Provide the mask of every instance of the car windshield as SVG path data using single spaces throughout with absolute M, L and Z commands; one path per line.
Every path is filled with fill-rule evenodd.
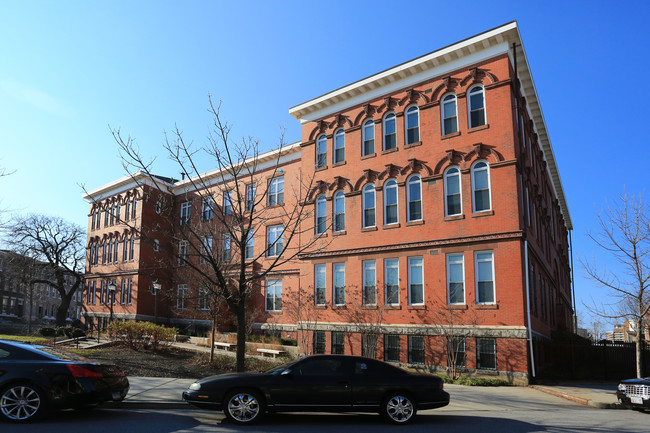
M 280 374 L 287 369 L 294 365 L 297 361 L 293 361 L 279 366 L 274 367 L 266 371 L 267 374 L 275 375 L 279 375 Z

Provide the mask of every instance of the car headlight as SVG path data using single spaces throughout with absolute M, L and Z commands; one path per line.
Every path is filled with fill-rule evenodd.
M 189 387 L 189 390 L 196 391 L 200 390 L 201 388 L 201 384 L 197 382 L 193 382 Z
M 625 388 L 625 384 L 621 383 L 619 384 L 618 385 L 618 390 L 621 391 L 625 391 L 626 387 Z

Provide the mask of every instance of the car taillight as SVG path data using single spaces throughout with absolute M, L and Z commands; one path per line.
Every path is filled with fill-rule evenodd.
M 75 364 L 68 364 L 67 366 L 70 371 L 75 378 L 100 378 L 104 376 L 101 373 L 93 371 L 89 369 L 79 365 Z
M 443 390 L 444 386 L 444 382 L 441 382 L 439 388 L 441 390 Z

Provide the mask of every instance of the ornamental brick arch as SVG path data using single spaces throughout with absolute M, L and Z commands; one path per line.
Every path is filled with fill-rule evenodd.
M 432 95 L 430 101 L 441 103 L 440 98 L 445 94 L 451 92 L 458 93 L 456 88 L 460 87 L 461 80 L 450 76 L 446 76 L 448 77 L 443 78 L 441 83 L 433 90 Z
M 358 126 L 370 119 L 374 121 L 375 120 L 374 116 L 378 113 L 378 108 L 370 104 L 365 104 L 362 109 L 355 118 L 354 122 L 354 126 Z
M 406 96 L 399 101 L 399 106 L 407 106 L 413 104 L 420 106 L 425 104 L 429 102 L 429 100 L 424 93 L 418 90 L 412 89 L 406 90 Z
M 484 159 L 491 163 L 499 162 L 504 161 L 503 155 L 499 152 L 495 150 L 494 146 L 489 146 L 482 143 L 477 143 L 473 145 L 473 150 L 467 153 L 463 158 L 465 162 L 471 163 L 475 161 L 480 159 Z
M 355 182 L 354 186 L 353 191 L 357 192 L 361 190 L 365 185 L 369 183 L 373 183 L 379 180 L 379 173 L 375 171 L 370 169 L 366 169 L 361 177 Z
M 439 160 L 435 167 L 433 171 L 433 175 L 437 176 L 441 176 L 448 167 L 453 166 L 459 166 L 461 170 L 465 169 L 466 164 L 465 159 L 466 154 L 462 152 L 452 149 L 446 150 L 446 156 Z
M 487 70 L 476 67 L 470 69 L 467 75 L 461 80 L 459 84 L 461 88 L 463 93 L 467 92 L 470 87 L 476 84 L 481 84 L 484 86 L 495 83 L 499 81 L 497 77 L 492 73 Z
M 320 120 L 316 122 L 316 126 L 314 128 L 310 133 L 309 137 L 309 141 L 313 141 L 321 134 L 325 134 L 327 130 L 327 123 L 322 120 Z
M 405 178 L 407 178 L 414 174 L 418 174 L 425 177 L 434 175 L 434 171 L 423 161 L 414 158 L 408 159 L 408 165 L 400 170 L 400 175 Z
M 311 189 L 307 197 L 307 203 L 310 203 L 314 201 L 316 197 L 322 194 L 327 194 L 328 188 L 328 183 L 322 180 L 318 180 L 317 182 L 316 180 L 316 185 Z

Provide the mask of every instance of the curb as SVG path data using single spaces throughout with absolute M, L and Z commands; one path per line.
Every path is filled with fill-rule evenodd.
M 547 388 L 534 385 L 529 385 L 530 388 L 552 395 L 566 399 L 583 405 L 601 409 L 622 409 L 624 408 L 621 404 L 617 403 L 607 403 L 599 402 L 579 397 L 574 396 L 563 392 L 552 389 Z

